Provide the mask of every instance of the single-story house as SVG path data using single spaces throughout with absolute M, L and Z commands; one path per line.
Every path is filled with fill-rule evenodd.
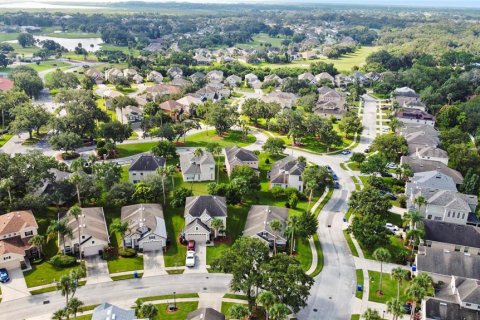
M 129 172 L 129 181 L 133 183 L 137 183 L 146 180 L 150 176 L 155 175 L 158 168 L 166 166 L 166 162 L 165 158 L 156 156 L 151 154 L 142 154 L 132 163 L 128 170 Z
M 186 318 L 186 320 L 226 320 L 225 316 L 221 313 L 212 308 L 201 308 L 189 313 Z
M 205 241 L 210 241 L 212 234 L 216 231 L 211 228 L 212 219 L 220 219 L 223 223 L 223 228 L 217 232 L 218 235 L 225 232 L 227 224 L 227 206 L 225 197 L 215 196 L 206 196 L 199 196 L 187 197 L 186 200 L 184 215 L 185 221 L 185 227 L 183 231 L 183 235 L 186 240 Z
M 104 303 L 97 306 L 93 311 L 91 320 L 140 320 L 135 315 L 135 311 L 132 309 L 123 309 L 109 303 Z

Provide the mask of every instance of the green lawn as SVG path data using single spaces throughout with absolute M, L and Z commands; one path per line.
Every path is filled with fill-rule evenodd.
M 45 34 L 46 36 L 58 38 L 71 39 L 81 39 L 94 38 L 98 38 L 102 36 L 98 33 L 94 33 L 74 32 L 65 32 L 63 33 L 49 33 Z
M 0 137 L 0 147 L 4 147 L 2 146 L 11 139 L 13 135 L 11 134 L 5 134 L 1 136 Z
M 50 69 L 58 68 L 67 67 L 71 66 L 71 64 L 65 62 L 55 61 L 43 61 L 38 64 L 36 63 L 31 63 L 26 65 L 32 68 L 38 72 L 44 71 Z
M 316 233 L 313 237 L 315 245 L 317 251 L 318 259 L 318 263 L 316 268 L 312 274 L 309 275 L 313 278 L 317 276 L 323 270 L 324 262 L 324 258 L 322 248 L 317 234 Z
M 310 267 L 312 263 L 313 256 L 310 247 L 308 239 L 297 237 L 296 242 L 296 247 L 297 253 L 296 257 L 300 263 L 301 266 L 304 271 L 307 271 Z
M 396 298 L 397 292 L 397 281 L 390 276 L 390 274 L 383 274 L 382 281 L 382 287 L 383 295 L 378 295 L 377 292 L 379 290 L 380 272 L 368 270 L 369 282 L 369 301 L 381 303 L 385 303 L 391 299 Z M 405 303 L 408 300 L 405 291 L 409 285 L 409 281 L 403 281 L 403 282 L 400 288 L 400 300 Z
M 62 276 L 70 273 L 70 271 L 79 266 L 68 268 L 59 268 L 55 267 L 46 261 L 39 264 L 35 264 L 32 266 L 32 270 L 24 272 L 24 277 L 28 288 L 33 287 L 55 283 Z
M 248 300 L 246 296 L 245 295 L 229 293 L 226 293 L 223 297 L 223 298 L 236 299 L 244 300 Z
M 348 162 L 347 164 L 349 168 L 353 171 L 360 171 L 360 164 L 357 162 L 355 162 L 351 161 L 353 162 Z
M 252 42 L 239 44 L 235 45 L 239 48 L 254 48 L 258 49 L 263 47 L 266 43 L 270 44 L 274 47 L 280 47 L 281 43 L 284 38 L 278 37 L 272 37 L 267 34 L 263 33 L 261 33 L 252 37 Z
M 238 305 L 238 303 L 228 302 L 222 302 L 221 308 L 221 312 L 225 315 L 226 319 L 232 319 L 229 313 L 230 308 L 235 305 Z M 245 306 L 247 306 L 246 303 Z
M 169 304 L 159 304 L 155 305 L 158 309 L 158 313 L 156 317 L 151 320 L 184 320 L 189 313 L 196 310 L 198 306 L 198 302 L 179 302 L 181 303 L 176 303 L 178 310 L 174 313 L 167 312 L 167 307 L 168 309 Z
M 125 280 L 134 279 L 135 277 L 133 273 L 132 271 L 132 273 L 116 276 L 111 277 L 112 280 L 114 281 L 118 281 Z M 143 272 L 139 272 L 137 276 L 138 278 L 142 278 L 143 276 Z
M 360 285 L 362 285 L 362 289 L 364 289 L 364 277 L 363 270 L 361 269 L 357 269 L 356 272 L 356 276 L 357 286 Z M 364 298 L 363 297 L 363 290 L 361 291 L 356 290 L 355 296 L 360 299 Z
M 250 134 L 245 138 L 240 131 L 233 130 L 226 134 L 225 136 L 221 137 L 216 134 L 215 130 L 206 130 L 186 137 L 186 147 L 204 147 L 210 142 L 215 142 L 219 144 L 222 148 L 236 145 L 240 147 L 243 147 L 254 143 L 256 140 L 254 136 Z M 183 139 L 180 140 L 183 142 Z
M 166 294 L 168 295 L 163 295 L 144 297 L 138 298 L 139 301 L 144 302 L 154 301 L 165 300 L 169 300 L 174 298 L 174 295 L 172 294 Z M 198 293 L 185 293 L 183 294 L 177 294 L 176 293 L 175 298 L 197 298 L 199 297 Z
M 19 34 L 20 33 L 0 33 L 0 42 L 7 41 L 16 40 Z
M 101 99 L 97 99 L 97 107 L 102 110 L 106 112 L 109 117 L 114 121 L 117 120 L 117 116 L 115 111 L 107 109 L 105 105 L 105 102 L 103 98 L 99 98 Z
M 143 258 L 144 257 L 140 256 L 129 258 L 124 258 L 119 256 L 118 258 L 111 260 L 108 261 L 108 265 L 109 273 L 116 273 L 121 272 L 132 271 L 143 270 Z
M 349 248 L 353 256 L 359 257 L 358 252 L 354 244 L 350 234 L 345 230 L 343 230 L 344 235 L 347 242 Z
M 360 320 L 360 315 L 358 314 L 352 314 L 351 316 L 351 320 Z
M 159 143 L 154 141 L 152 142 L 148 142 L 125 144 L 121 144 L 116 147 L 118 153 L 118 157 L 121 158 L 130 156 L 150 151 L 152 148 L 158 144 Z

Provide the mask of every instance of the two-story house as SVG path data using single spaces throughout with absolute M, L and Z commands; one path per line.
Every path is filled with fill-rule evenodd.
M 215 180 L 215 160 L 210 152 L 204 151 L 202 155 L 198 157 L 192 152 L 188 152 L 180 154 L 180 161 L 181 171 L 184 181 L 211 181 Z
M 403 108 L 398 111 L 397 111 L 395 115 L 402 123 L 423 124 L 434 126 L 435 124 L 435 117 L 432 115 L 424 111 L 418 109 L 410 108 Z
M 78 254 L 81 245 L 82 255 L 86 257 L 91 256 L 99 255 L 109 243 L 109 234 L 105 218 L 104 212 L 102 207 L 92 207 L 88 208 L 81 208 L 81 213 L 77 220 L 69 211 L 63 219 L 66 219 L 68 225 L 72 230 L 72 237 L 59 237 L 59 245 L 61 248 L 65 248 L 65 253 L 71 253 Z
M 195 196 L 191 197 L 187 197 L 186 200 L 184 215 L 185 221 L 185 227 L 183 231 L 183 235 L 186 240 L 205 241 L 210 241 L 212 234 L 215 234 L 215 230 L 212 229 L 211 224 L 213 219 L 221 219 L 224 227 L 217 231 L 217 235 L 225 232 L 227 224 L 227 211 L 226 198 L 217 196 Z
M 287 224 L 288 214 L 288 209 L 286 208 L 276 207 L 264 205 L 252 205 L 248 214 L 243 234 L 245 236 L 252 237 L 256 237 L 266 242 L 271 247 L 273 246 L 274 240 L 278 246 L 285 246 L 287 243 L 287 239 L 284 233 Z M 269 224 L 274 220 L 279 220 L 282 226 L 282 231 L 279 232 L 273 231 Z
M 297 101 L 297 97 L 295 94 L 286 92 L 278 91 L 274 91 L 266 95 L 261 98 L 263 102 L 270 103 L 276 103 L 280 105 L 283 109 L 290 109 L 294 106 L 296 101 Z
M 415 109 L 426 112 L 426 107 L 421 100 L 419 95 L 412 89 L 407 87 L 401 87 L 403 88 L 398 88 L 394 90 L 391 96 L 392 101 L 397 102 L 400 108 L 408 108 Z
M 428 159 L 424 159 L 413 156 L 402 156 L 399 163 L 409 165 L 413 172 L 413 173 L 417 173 L 431 171 L 438 171 L 444 174 L 449 176 L 453 179 L 456 184 L 463 184 L 463 177 L 461 173 L 456 170 L 449 167 L 444 163 L 440 161 L 436 161 Z
M 137 183 L 146 180 L 150 176 L 155 175 L 158 168 L 166 166 L 166 162 L 165 158 L 156 156 L 151 154 L 142 154 L 132 163 L 128 170 L 129 174 L 129 181 L 132 183 Z
M 270 188 L 277 186 L 284 188 L 288 188 L 289 187 L 294 188 L 299 191 L 303 191 L 303 186 L 304 188 L 302 177 L 303 171 L 305 170 L 306 164 L 302 162 L 297 161 L 294 157 L 289 156 L 278 161 L 273 164 L 271 170 L 268 174 L 270 181 Z
M 313 108 L 313 113 L 326 117 L 333 116 L 340 120 L 347 111 L 345 93 L 337 91 L 328 87 L 324 86 L 318 89 L 319 96 L 316 104 Z
M 143 251 L 155 251 L 162 250 L 165 248 L 167 241 L 167 233 L 162 206 L 159 204 L 149 203 L 151 204 L 138 204 L 121 207 L 121 221 L 128 223 L 128 230 L 123 239 L 123 246 Z
M 35 256 L 37 249 L 29 243 L 30 239 L 37 234 L 38 226 L 32 211 L 16 211 L 0 215 L 0 268 L 15 268 L 28 266 L 30 258 Z
M 230 176 L 233 169 L 237 166 L 246 165 L 255 170 L 258 171 L 259 161 L 257 155 L 253 152 L 237 146 L 233 146 L 231 147 L 227 147 L 224 149 L 225 161 L 225 165 L 227 172 L 228 176 Z
M 436 170 L 431 171 L 419 172 L 414 174 L 410 181 L 406 183 L 405 190 L 405 195 L 409 198 L 417 193 L 422 189 L 435 189 L 442 190 L 457 191 L 456 185 L 452 177 L 441 172 Z
M 212 70 L 206 74 L 206 77 L 209 82 L 222 82 L 224 78 L 223 71 L 216 70 Z

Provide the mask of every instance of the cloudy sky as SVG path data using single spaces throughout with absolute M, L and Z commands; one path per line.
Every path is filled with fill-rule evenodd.
M 441 6 L 458 7 L 480 7 L 480 0 L 399 0 L 320 0 L 251 0 L 182 0 L 177 2 L 211 3 L 264 3 L 273 2 L 277 4 L 280 3 L 326 3 L 349 4 L 362 4 L 385 5 L 423 6 L 428 6 L 437 7 Z M 47 0 L 43 1 L 27 0 L 23 1 L 19 0 L 0 0 L 0 6 L 5 5 L 12 7 L 20 3 L 19 7 L 26 6 L 25 1 L 28 5 L 39 6 L 41 2 L 47 2 L 52 3 L 57 2 L 61 2 L 65 3 L 70 2 L 75 2 L 75 4 L 86 3 L 97 3 L 99 4 L 113 2 L 122 2 L 128 0 L 76 0 L 72 1 L 64 0 Z M 142 0 L 149 2 L 168 2 L 173 0 Z

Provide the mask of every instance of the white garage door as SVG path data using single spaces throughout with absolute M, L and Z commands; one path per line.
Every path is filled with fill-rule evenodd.
M 104 246 L 103 243 L 102 245 L 98 245 L 85 247 L 82 247 L 83 253 L 84 251 L 84 256 L 91 256 L 98 255 L 99 253 L 99 251 L 103 250 Z
M 162 250 L 163 246 L 163 242 L 162 240 L 158 240 L 156 241 L 152 241 L 144 242 L 143 245 L 143 251 L 155 251 Z
M 20 261 L 17 259 L 13 259 L 9 260 L 6 260 L 1 262 L 0 264 L 0 268 L 12 269 L 16 268 L 20 268 Z
M 209 235 L 205 233 L 201 233 L 197 234 L 193 233 L 189 233 L 186 235 L 186 239 L 188 240 L 203 241 L 207 241 L 209 237 Z

